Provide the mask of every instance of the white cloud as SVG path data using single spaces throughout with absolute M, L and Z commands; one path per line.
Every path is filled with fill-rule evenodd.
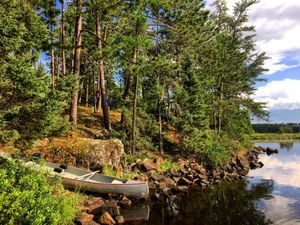
M 249 12 L 250 23 L 256 27 L 257 35 L 257 48 L 261 51 L 266 52 L 270 59 L 266 61 L 265 66 L 270 71 L 266 74 L 273 74 L 273 73 L 295 67 L 300 65 L 300 43 L 299 39 L 300 33 L 300 1 L 290 0 L 278 0 L 274 1 L 266 0 L 261 0 L 257 5 L 253 5 Z M 231 9 L 238 0 L 227 0 L 228 6 Z M 211 4 L 214 0 L 207 0 L 207 4 Z M 287 63 L 287 60 L 292 60 L 292 63 Z
M 290 79 L 284 79 L 286 80 L 276 81 L 272 81 L 264 86 L 259 87 L 256 91 L 254 96 L 252 97 L 257 101 L 262 102 L 266 102 L 267 104 L 268 109 L 272 110 L 277 109 L 300 109 L 300 80 Z
M 288 160 L 282 159 L 281 158 L 276 156 L 277 155 L 271 157 L 266 155 L 260 155 L 260 161 L 264 162 L 264 166 L 262 169 L 256 170 L 251 170 L 249 176 L 260 177 L 263 173 L 263 179 L 271 180 L 275 180 L 278 186 L 279 185 L 295 187 L 300 187 L 300 176 L 299 178 L 300 164 L 299 165 L 300 156 L 298 155 L 289 155 L 289 159 Z

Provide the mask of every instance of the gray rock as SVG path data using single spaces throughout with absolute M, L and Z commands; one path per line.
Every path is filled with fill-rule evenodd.
M 118 205 L 122 207 L 130 207 L 132 205 L 132 201 L 125 196 L 123 196 L 123 197 L 119 202 L 118 200 Z
M 76 219 L 77 224 L 82 225 L 98 225 L 98 222 L 97 224 L 94 220 L 93 222 L 94 215 L 93 215 L 86 213 L 82 213 L 77 220 Z
M 115 220 L 113 219 L 111 215 L 107 212 L 104 212 L 103 215 L 100 216 L 99 221 L 101 224 L 106 225 L 112 225 L 116 224 Z
M 125 220 L 123 216 L 121 215 L 117 215 L 115 218 L 115 220 L 117 224 L 121 224 L 125 223 Z
M 112 216 L 115 216 L 120 214 L 120 212 L 117 204 L 115 200 L 111 200 L 109 201 L 105 204 L 102 207 L 101 205 L 101 209 L 102 213 L 107 212 Z
M 181 177 L 177 183 L 179 185 L 184 185 L 185 186 L 186 185 L 187 186 L 191 184 L 192 182 L 184 177 Z
M 179 185 L 178 187 L 177 185 L 176 191 L 183 192 L 188 192 L 188 186 L 183 185 Z

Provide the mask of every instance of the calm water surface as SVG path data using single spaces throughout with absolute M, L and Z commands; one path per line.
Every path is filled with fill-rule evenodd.
M 254 170 L 249 173 L 249 178 L 245 181 L 232 182 L 228 183 L 224 182 L 214 189 L 209 191 L 192 191 L 188 194 L 177 195 L 175 199 L 166 199 L 162 202 L 157 202 L 150 205 L 150 216 L 148 222 L 142 222 L 142 224 L 154 225 L 194 225 L 265 225 L 269 224 L 284 225 L 289 225 L 300 224 L 300 143 L 257 143 L 257 145 L 279 149 L 279 154 L 274 154 L 270 156 L 265 155 L 261 155 L 260 160 L 266 165 L 261 169 Z

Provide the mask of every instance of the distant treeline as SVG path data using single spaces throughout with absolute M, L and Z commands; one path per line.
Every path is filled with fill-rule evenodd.
M 289 123 L 285 124 L 279 123 L 281 124 L 253 124 L 252 126 L 255 132 L 258 133 L 300 133 L 300 123 Z

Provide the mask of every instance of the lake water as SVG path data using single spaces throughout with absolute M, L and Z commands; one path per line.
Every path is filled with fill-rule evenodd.
M 289 225 L 300 224 L 300 143 L 257 143 L 263 147 L 269 147 L 278 149 L 280 153 L 269 156 L 265 155 L 260 155 L 260 159 L 264 164 L 264 168 L 250 171 L 247 181 L 227 182 L 222 183 L 212 190 L 200 191 L 194 190 L 187 194 L 176 195 L 176 199 L 165 199 L 161 202 L 154 202 L 150 207 L 150 216 L 148 222 L 142 222 L 142 224 L 155 225 L 237 225 L 265 225 L 269 224 L 284 225 Z

